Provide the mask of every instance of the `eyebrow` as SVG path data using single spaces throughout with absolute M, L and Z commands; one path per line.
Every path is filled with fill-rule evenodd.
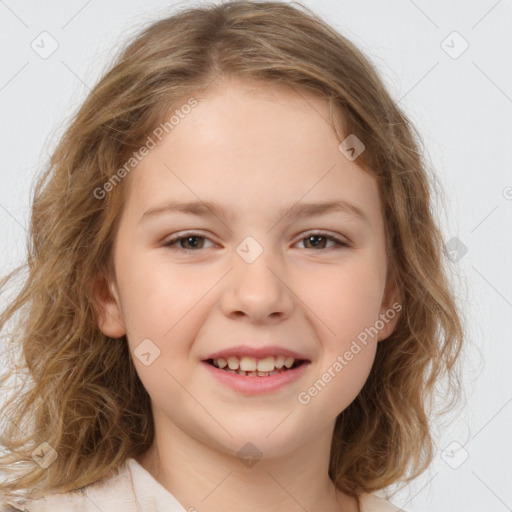
M 346 200 L 337 200 L 324 202 L 304 203 L 298 202 L 280 209 L 275 220 L 276 222 L 285 216 L 293 218 L 302 218 L 312 216 L 317 216 L 337 211 L 347 213 L 369 224 L 370 224 L 369 218 L 363 210 L 356 205 Z M 233 218 L 234 214 L 228 211 L 222 206 L 206 201 L 190 201 L 186 202 L 174 201 L 169 201 L 163 204 L 155 206 L 144 212 L 139 221 L 139 223 L 162 214 L 167 213 L 177 212 L 205 217 L 214 217 Z

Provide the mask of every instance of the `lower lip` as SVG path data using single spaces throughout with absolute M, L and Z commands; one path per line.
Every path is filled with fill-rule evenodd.
M 274 375 L 263 377 L 256 376 L 252 377 L 239 375 L 222 370 L 204 361 L 202 362 L 211 373 L 215 377 L 224 384 L 241 393 L 248 395 L 257 395 L 271 392 L 280 389 L 289 384 L 299 379 L 304 373 L 309 362 L 305 362 L 296 368 L 284 371 Z

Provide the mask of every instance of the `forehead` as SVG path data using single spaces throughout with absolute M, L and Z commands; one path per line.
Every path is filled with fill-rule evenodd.
M 259 82 L 250 82 L 233 79 L 223 80 L 210 88 L 205 95 L 196 97 L 197 105 L 179 116 L 179 121 L 134 169 L 129 177 L 131 183 L 128 201 L 140 211 L 167 199 L 197 200 L 202 199 L 223 204 L 228 209 L 257 212 L 259 208 L 276 209 L 304 198 L 310 202 L 320 199 L 355 199 L 370 214 L 378 215 L 379 201 L 375 179 L 358 166 L 356 161 L 349 161 L 338 149 L 340 138 L 332 127 L 330 106 L 327 100 L 314 94 L 286 86 L 277 86 Z M 340 114 L 335 112 L 335 119 L 340 120 Z M 180 110 L 179 104 L 172 111 Z

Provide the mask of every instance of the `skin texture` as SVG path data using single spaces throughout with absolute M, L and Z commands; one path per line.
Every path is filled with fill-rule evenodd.
M 113 339 L 126 335 L 139 377 L 151 397 L 156 433 L 154 445 L 139 462 L 187 508 L 215 512 L 241 508 L 245 511 L 277 510 L 358 511 L 357 500 L 336 490 L 328 476 L 329 451 L 336 416 L 352 402 L 365 383 L 374 359 L 377 343 L 386 339 L 395 327 L 398 314 L 306 405 L 299 403 L 297 395 L 310 387 L 349 347 L 363 330 L 374 325 L 396 300 L 393 288 L 387 285 L 384 225 L 376 180 L 337 150 L 340 140 L 328 122 L 329 110 L 326 100 L 287 88 L 220 78 L 198 104 L 129 175 L 129 191 L 114 244 L 115 277 L 110 284 L 112 299 L 102 299 L 99 329 Z M 200 362 L 215 351 L 242 344 L 254 347 L 277 345 L 302 353 L 311 361 L 302 377 L 278 391 L 259 396 L 246 396 L 219 383 Z M 284 205 L 339 199 L 349 200 L 365 211 L 367 222 L 343 211 L 302 218 L 276 217 Z M 182 213 L 166 213 L 139 221 L 146 210 L 173 200 L 201 200 L 223 205 L 229 216 L 200 217 Z M 161 354 L 147 367 L 132 353 L 145 338 L 159 348 Z M 249 264 L 235 250 L 247 236 L 252 236 L 264 251 Z M 248 442 L 254 443 L 263 456 L 252 468 L 243 464 L 236 453 Z M 332 241 L 318 238 L 308 242 L 312 229 L 339 237 L 351 246 L 339 247 Z M 178 240 L 174 248 L 163 246 L 172 236 L 198 230 L 203 238 Z

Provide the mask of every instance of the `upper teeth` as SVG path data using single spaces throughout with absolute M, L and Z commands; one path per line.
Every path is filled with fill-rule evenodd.
M 293 357 L 280 356 L 275 357 L 271 356 L 261 359 L 257 359 L 252 357 L 244 356 L 240 358 L 236 356 L 230 356 L 227 358 L 220 358 L 214 359 L 214 365 L 220 368 L 224 368 L 227 367 L 232 370 L 239 370 L 251 372 L 257 371 L 264 372 L 270 372 L 276 369 L 280 369 L 284 366 L 287 368 L 291 368 L 295 360 Z

